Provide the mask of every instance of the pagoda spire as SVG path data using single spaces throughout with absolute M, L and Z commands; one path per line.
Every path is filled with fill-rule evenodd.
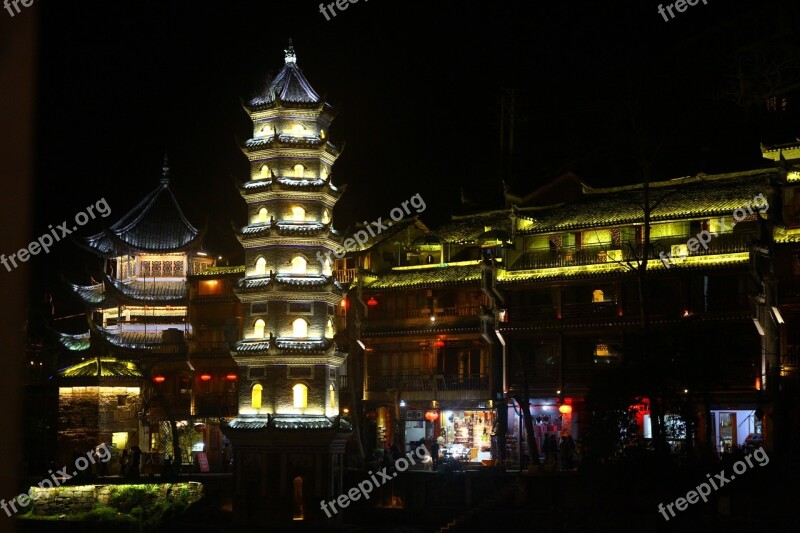
M 170 168 L 169 165 L 168 156 L 165 152 L 162 167 L 162 174 L 161 183 L 168 185 L 169 181 Z
M 289 38 L 288 49 L 284 50 L 285 54 L 285 65 L 296 65 L 296 55 L 295 51 L 293 47 L 293 42 L 291 38 Z

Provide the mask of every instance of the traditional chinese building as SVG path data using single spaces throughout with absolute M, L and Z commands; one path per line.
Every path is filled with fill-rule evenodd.
M 205 418 L 234 415 L 223 406 L 224 402 L 208 390 L 211 376 L 222 375 L 219 396 L 235 396 L 235 373 L 231 381 L 224 378 L 235 369 L 226 350 L 222 351 L 228 362 L 208 361 L 201 354 L 195 359 L 188 346 L 194 332 L 188 318 L 188 300 L 187 275 L 205 272 L 215 261 L 201 249 L 202 233 L 186 219 L 170 188 L 166 162 L 161 184 L 109 228 L 78 243 L 101 259 L 103 270 L 92 274 L 99 282 L 89 285 L 69 284 L 87 310 L 88 332 L 78 335 L 59 334 L 58 338 L 67 352 L 82 361 L 58 372 L 60 406 L 59 455 L 65 459 L 73 450 L 84 451 L 102 442 L 112 444 L 119 450 L 138 445 L 145 454 L 144 469 L 158 470 L 154 463 L 173 453 L 177 442 L 184 463 L 190 460 L 192 451 L 206 451 L 219 457 L 221 434 L 206 424 Z
M 236 469 L 234 509 L 239 522 L 328 521 L 318 502 L 333 499 L 342 492 L 342 457 L 350 426 L 339 415 L 338 375 L 347 355 L 334 343 L 336 308 L 342 297 L 342 286 L 333 278 L 331 253 L 342 241 L 330 225 L 333 207 L 343 192 L 331 183 L 331 169 L 340 152 L 329 140 L 328 129 L 334 117 L 331 107 L 315 92 L 297 65 L 295 52 L 290 42 L 281 72 L 244 106 L 253 124 L 254 136 L 242 148 L 250 163 L 251 176 L 239 189 L 248 209 L 248 224 L 237 233 L 245 252 L 245 272 L 235 291 L 244 306 L 243 335 L 231 353 L 239 368 L 239 415 L 222 429 L 233 444 Z

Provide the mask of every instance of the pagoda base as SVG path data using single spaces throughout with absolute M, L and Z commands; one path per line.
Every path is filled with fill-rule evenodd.
M 352 434 L 345 421 L 324 419 L 327 424 L 321 423 L 317 417 L 294 417 L 276 425 L 277 417 L 259 418 L 239 418 L 220 428 L 233 446 L 234 468 L 234 484 L 233 507 L 235 524 L 242 526 L 268 526 L 282 530 L 336 527 L 341 526 L 341 512 L 329 517 L 321 508 L 320 502 L 333 500 L 343 492 L 343 460 L 345 444 Z

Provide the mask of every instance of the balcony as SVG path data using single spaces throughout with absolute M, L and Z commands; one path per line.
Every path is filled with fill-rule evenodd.
M 527 251 L 511 266 L 510 270 L 528 270 L 599 264 L 621 261 L 635 260 L 641 257 L 642 249 L 641 245 L 636 246 L 635 253 L 631 253 L 631 248 L 626 242 L 619 245 L 610 244 L 581 248 L 567 247 L 544 250 Z M 701 243 L 697 251 L 689 251 L 686 247 L 688 240 L 697 238 L 696 234 L 685 235 L 651 240 L 653 251 L 652 258 L 657 260 L 660 253 L 669 254 L 673 252 L 673 247 L 682 246 L 683 251 L 690 256 L 719 255 L 745 252 L 749 250 L 749 241 L 754 237 L 746 234 L 723 234 L 716 237 L 712 235 L 705 249 Z
M 430 316 L 435 313 L 437 317 L 472 317 L 479 316 L 480 312 L 480 305 L 474 305 L 443 307 L 433 309 L 429 308 L 393 309 L 388 309 L 379 305 L 370 311 L 370 318 L 377 320 L 396 320 L 419 319 L 430 320 Z
M 402 398 L 409 401 L 422 400 L 472 400 L 485 399 L 490 396 L 489 385 L 489 378 L 487 374 L 473 374 L 449 375 L 412 375 L 390 376 L 366 376 L 365 399 L 390 401 L 393 397 L 389 390 L 399 390 Z
M 332 273 L 335 280 L 342 284 L 351 284 L 356 277 L 357 273 L 357 268 L 351 268 L 347 269 L 336 270 Z
M 225 341 L 199 342 L 192 343 L 190 342 L 193 347 L 191 354 L 194 355 L 201 355 L 206 354 L 210 355 L 225 354 L 229 354 L 230 347 Z

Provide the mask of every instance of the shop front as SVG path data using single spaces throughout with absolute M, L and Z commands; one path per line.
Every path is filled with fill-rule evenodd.
M 716 433 L 712 435 L 717 453 L 732 453 L 735 449 L 746 445 L 748 436 L 754 434 L 762 435 L 762 423 L 756 416 L 756 409 L 737 408 L 711 409 L 712 426 Z
M 490 409 L 482 409 L 478 410 L 443 410 L 442 415 L 440 439 L 441 452 L 444 457 L 450 457 L 469 462 L 478 462 L 491 459 L 491 437 L 496 418 L 495 412 Z
M 563 437 L 571 436 L 576 442 L 579 438 L 577 409 L 579 400 L 575 398 L 565 398 L 560 403 L 558 398 L 535 398 L 530 400 L 530 409 L 537 449 L 540 455 L 540 460 L 545 460 L 545 442 L 553 436 L 558 445 Z M 508 407 L 508 430 L 506 440 L 506 457 L 514 463 L 525 465 L 531 463 L 528 454 L 528 436 L 525 430 L 524 415 L 516 401 L 512 400 Z

